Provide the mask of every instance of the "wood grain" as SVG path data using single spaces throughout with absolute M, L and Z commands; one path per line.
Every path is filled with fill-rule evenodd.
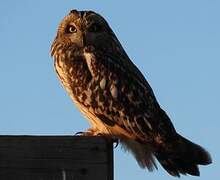
M 112 141 L 102 137 L 68 136 L 0 136 L 0 179 L 9 180 L 50 180 L 85 180 L 89 179 L 104 180 L 113 180 L 113 150 Z

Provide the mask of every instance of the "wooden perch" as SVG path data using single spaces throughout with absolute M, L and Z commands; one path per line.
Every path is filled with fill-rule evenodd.
M 68 136 L 0 136 L 0 179 L 5 180 L 87 180 L 91 179 L 98 180 L 113 180 L 113 147 L 111 142 L 103 137 Z

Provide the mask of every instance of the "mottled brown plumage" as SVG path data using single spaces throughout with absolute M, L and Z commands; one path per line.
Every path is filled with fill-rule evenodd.
M 208 153 L 201 147 L 187 140 L 179 135 L 175 130 L 168 116 L 160 107 L 151 88 L 141 73 L 128 57 L 111 29 L 103 17 L 92 11 L 82 11 L 72 10 L 62 21 L 58 28 L 57 35 L 51 47 L 51 55 L 54 57 L 55 67 L 60 80 L 74 102 L 79 109 L 88 119 L 92 126 L 85 134 L 92 135 L 104 134 L 106 135 L 119 138 L 124 148 L 130 150 L 133 154 L 141 167 L 151 170 L 156 166 L 154 156 L 171 175 L 176 176 L 183 174 L 199 175 L 198 164 L 205 165 L 211 163 L 211 159 Z

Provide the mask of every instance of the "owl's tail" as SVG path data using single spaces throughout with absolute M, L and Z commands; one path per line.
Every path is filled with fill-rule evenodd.
M 200 174 L 199 170 L 198 165 L 206 165 L 211 163 L 212 162 L 210 154 L 203 148 L 200 146 L 196 144 L 177 134 L 177 136 L 176 141 L 173 141 L 169 143 L 165 144 L 165 146 L 158 146 L 154 154 L 164 169 L 171 175 L 180 177 L 180 174 L 188 174 L 196 176 L 199 176 Z

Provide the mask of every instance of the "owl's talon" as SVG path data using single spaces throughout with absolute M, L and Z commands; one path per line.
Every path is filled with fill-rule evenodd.
M 105 138 L 107 140 L 112 142 L 113 143 L 113 147 L 116 148 L 118 146 L 119 142 L 118 138 L 114 137 L 112 137 L 108 135 L 102 133 L 98 133 L 97 136 L 101 136 Z
M 80 136 L 81 134 L 81 136 L 86 132 L 79 131 L 81 132 L 77 132 L 73 135 L 76 136 Z
M 102 133 L 97 133 L 97 136 L 102 136 L 107 137 Z
M 118 138 L 113 138 L 113 145 L 114 149 L 118 147 L 119 142 Z

